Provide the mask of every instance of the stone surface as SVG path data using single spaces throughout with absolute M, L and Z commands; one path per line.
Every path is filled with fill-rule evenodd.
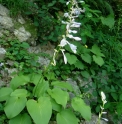
M 0 24 L 1 28 L 8 29 L 12 28 L 14 25 L 11 18 L 9 16 L 9 10 L 0 4 Z
M 3 48 L 0 48 L 0 60 L 4 59 L 6 52 L 7 51 Z
M 2 5 L 0 3 L 0 15 L 3 16 L 9 16 L 9 10 Z
M 20 27 L 19 29 L 15 29 L 14 31 L 14 35 L 22 42 L 28 40 L 31 36 L 30 32 L 26 31 L 24 27 Z

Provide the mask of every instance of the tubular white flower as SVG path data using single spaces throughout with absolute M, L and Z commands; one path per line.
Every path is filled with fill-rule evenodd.
M 77 40 L 75 41 L 80 41 L 82 39 L 78 37 L 73 37 L 73 39 Z
M 102 118 L 103 120 L 108 121 L 108 119 L 104 118 Z
M 65 50 L 64 49 L 60 49 L 63 55 L 64 59 L 64 63 L 67 64 L 67 59 L 64 53 Z
M 60 43 L 59 46 L 63 47 L 68 44 L 66 43 L 68 42 L 65 38 L 63 38 Z
M 70 15 L 68 13 L 64 13 L 64 17 L 68 17 Z
M 101 91 L 101 94 L 102 100 L 106 100 L 106 97 L 103 91 Z
M 68 30 L 69 33 L 73 33 L 76 34 L 78 32 L 75 30 Z
M 68 43 L 72 51 L 75 53 L 77 52 L 76 49 L 77 51 L 77 46 L 76 46 L 72 44 Z

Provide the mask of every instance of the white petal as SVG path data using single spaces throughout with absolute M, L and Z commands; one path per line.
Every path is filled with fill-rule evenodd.
M 104 118 L 102 118 L 103 120 L 108 121 L 108 119 Z
M 78 32 L 75 30 L 68 30 L 69 33 L 73 33 L 76 34 Z
M 77 52 L 76 49 L 77 51 L 77 46 L 73 45 L 74 44 L 69 44 L 72 51 L 75 53 Z
M 78 37 L 73 37 L 73 39 L 77 40 L 75 41 L 80 41 L 82 39 Z
M 59 46 L 64 47 L 67 43 L 68 41 L 64 38 L 63 38 L 60 43 Z
M 67 64 L 67 59 L 64 53 L 65 50 L 63 49 L 61 49 L 61 51 L 63 55 L 64 59 L 64 63 Z
M 101 91 L 101 95 L 103 100 L 107 99 L 106 98 L 106 97 L 103 91 Z
M 68 34 L 67 37 L 72 38 L 73 38 L 73 35 Z
M 64 17 L 68 17 L 70 15 L 68 13 L 64 13 Z

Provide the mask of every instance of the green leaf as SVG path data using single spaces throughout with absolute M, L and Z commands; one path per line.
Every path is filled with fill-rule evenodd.
M 113 98 L 113 99 L 117 101 L 118 97 L 119 96 L 115 93 L 111 93 L 111 95 Z
M 38 74 L 34 74 L 36 73 L 33 74 L 29 76 L 31 76 L 31 80 L 30 81 L 34 84 L 36 85 L 43 80 L 43 79 L 42 75 Z
M 74 99 L 73 97 L 71 104 L 74 110 L 80 112 L 81 116 L 86 120 L 90 120 L 91 118 L 91 111 L 90 107 L 86 105 L 84 101 L 80 98 L 79 97 L 75 97 Z
M 90 54 L 86 53 L 82 54 L 81 53 L 81 58 L 86 62 L 90 64 L 91 64 L 92 59 L 91 58 Z
M 51 89 L 48 90 L 48 94 L 54 99 L 55 99 L 56 102 L 61 105 L 65 108 L 68 100 L 69 100 L 69 94 L 67 92 L 57 88 L 55 88 L 51 90 Z
M 8 118 L 12 118 L 16 116 L 23 110 L 25 106 L 27 101 L 26 97 L 17 97 L 11 96 L 13 97 L 10 97 L 5 106 L 4 110 Z
M 17 116 L 11 119 L 10 118 L 9 124 L 32 124 L 32 122 L 30 116 L 26 113 L 22 114 L 20 114 Z
M 52 98 L 50 98 L 51 103 L 52 105 L 52 109 L 58 112 L 60 112 L 62 108 L 62 106 L 56 103 L 54 99 Z
M 82 76 L 86 78 L 89 78 L 90 76 L 90 74 L 86 71 L 81 71 Z
M 81 61 L 78 60 L 77 62 L 76 60 L 75 67 L 82 70 L 84 69 L 84 65 Z
M 52 106 L 49 98 L 47 97 L 40 97 L 38 100 L 38 102 L 34 100 L 28 100 L 27 103 L 27 109 L 30 115 L 36 124 L 48 124 L 49 121 L 51 117 L 52 111 Z
M 13 89 L 15 89 L 21 85 L 24 85 L 30 82 L 30 77 L 27 75 L 19 75 L 21 76 L 17 76 L 12 79 L 10 83 L 10 87 Z
M 103 58 L 99 56 L 93 55 L 93 58 L 94 62 L 100 66 L 101 66 L 105 63 L 104 62 Z
M 117 112 L 119 116 L 122 114 L 122 102 L 119 102 L 117 105 Z
M 74 55 L 72 55 L 68 53 L 64 54 L 66 55 L 67 60 L 70 65 L 75 64 L 77 60 L 77 57 Z
M 95 54 L 96 55 L 104 57 L 104 56 L 101 52 L 100 48 L 99 48 L 96 44 L 92 46 L 91 52 Z
M 47 90 L 48 88 L 49 90 L 49 85 L 48 81 L 43 80 L 37 84 L 34 88 L 33 93 L 34 96 L 39 98 L 39 97 L 44 95 Z
M 115 16 L 109 15 L 106 17 L 101 17 L 101 20 L 103 25 L 107 25 L 110 29 L 111 28 L 113 27 L 115 22 L 114 17 Z
M 67 109 L 66 111 L 66 109 L 57 114 L 56 118 L 57 124 L 78 124 L 79 120 L 77 119 L 75 115 L 71 110 Z
M 0 89 L 0 101 L 6 101 L 9 97 L 11 93 L 13 90 L 12 89 L 7 87 L 4 87 Z
M 66 88 L 68 90 L 72 92 L 73 90 L 72 85 L 66 82 L 56 81 L 54 81 L 50 84 L 56 87 L 62 88 Z

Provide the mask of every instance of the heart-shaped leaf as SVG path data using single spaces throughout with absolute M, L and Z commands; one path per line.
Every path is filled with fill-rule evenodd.
M 4 87 L 0 89 L 0 101 L 4 101 L 8 99 L 10 95 L 13 90 L 12 89 L 7 87 Z
M 52 85 L 60 88 L 64 88 L 72 92 L 73 90 L 72 86 L 70 86 L 72 85 L 66 82 L 56 81 L 54 81 L 50 84 Z
M 69 94 L 67 92 L 57 88 L 55 88 L 51 90 L 51 89 L 48 90 L 48 94 L 54 99 L 55 99 L 56 102 L 61 105 L 65 108 L 68 100 L 69 98 Z
M 25 106 L 27 101 L 26 97 L 19 97 L 11 96 L 7 102 L 5 106 L 4 110 L 8 118 L 12 118 L 16 116 L 23 110 Z
M 91 118 L 91 111 L 90 107 L 86 105 L 84 101 L 80 98 L 78 97 L 76 97 L 72 99 L 72 103 L 71 104 L 74 110 L 80 112 L 80 113 L 85 120 L 90 120 Z
M 27 90 L 23 89 L 17 89 L 13 92 L 12 92 L 10 96 L 11 96 L 24 97 L 22 96 L 26 97 L 27 95 Z
M 66 109 L 57 114 L 56 121 L 57 119 L 57 124 L 78 124 L 79 120 L 77 119 L 75 115 L 71 110 L 67 109 L 66 111 Z
M 13 118 L 9 121 L 9 124 L 32 124 L 32 122 L 30 116 L 26 113 L 22 114 L 20 114 L 17 116 Z
M 38 102 L 34 100 L 28 100 L 27 103 L 27 109 L 30 115 L 36 124 L 48 124 L 49 121 L 51 117 L 52 111 L 52 106 L 49 98 L 47 97 L 40 97 L 38 101 Z

